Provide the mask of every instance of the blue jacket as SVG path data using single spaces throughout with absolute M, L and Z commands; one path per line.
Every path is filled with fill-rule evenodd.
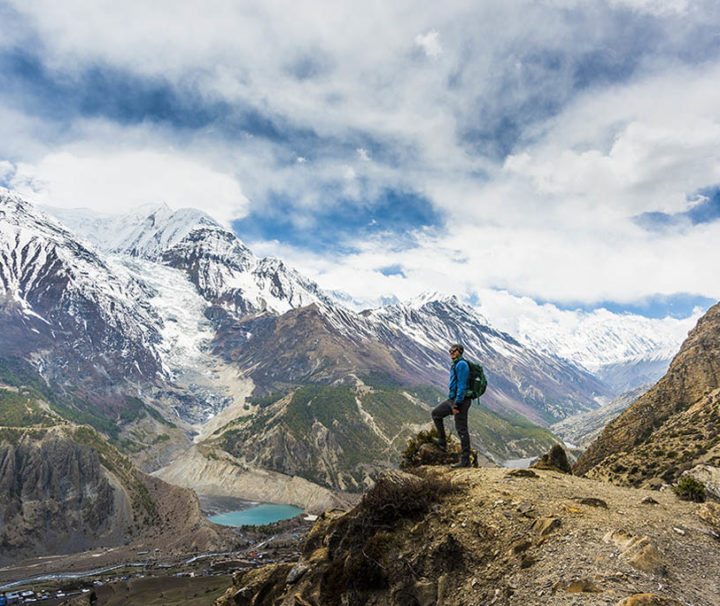
M 461 357 L 453 363 L 451 368 L 448 391 L 448 398 L 454 399 L 457 404 L 461 403 L 466 397 L 469 374 L 469 364 Z

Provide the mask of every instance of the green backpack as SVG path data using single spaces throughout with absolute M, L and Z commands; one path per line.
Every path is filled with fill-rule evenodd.
M 483 368 L 480 364 L 466 360 L 469 367 L 469 373 L 467 389 L 467 398 L 476 399 L 485 393 L 487 386 L 487 380 Z

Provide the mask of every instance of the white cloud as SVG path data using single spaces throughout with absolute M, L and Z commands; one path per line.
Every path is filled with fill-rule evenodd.
M 658 16 L 670 16 L 684 13 L 688 10 L 689 4 L 689 0 L 610 0 L 611 6 L 628 8 L 643 13 L 647 13 Z
M 429 58 L 434 58 L 438 57 L 443 53 L 443 49 L 440 43 L 438 31 L 431 31 L 424 34 L 418 34 L 415 38 L 415 44 L 421 48 Z
M 68 151 L 48 154 L 35 164 L 19 163 L 10 182 L 13 189 L 30 197 L 41 204 L 66 208 L 86 207 L 105 212 L 115 212 L 148 203 L 164 202 L 174 208 L 193 207 L 202 209 L 227 225 L 234 219 L 245 215 L 248 203 L 238 183 L 232 176 L 220 173 L 195 162 L 178 156 L 148 151 L 141 151 L 106 153 L 95 151 L 90 155 L 86 149 L 84 155 Z
M 5 181 L 11 177 L 15 173 L 15 168 L 13 164 L 7 161 L 0 161 L 0 180 Z
M 356 151 L 360 159 L 364 161 L 370 161 L 370 157 L 369 153 L 366 149 L 362 148 L 357 148 Z

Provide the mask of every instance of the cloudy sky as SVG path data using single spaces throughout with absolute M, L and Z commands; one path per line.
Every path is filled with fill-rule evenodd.
M 151 202 L 201 208 L 233 229 L 258 255 L 279 255 L 328 289 L 342 291 L 362 302 L 393 295 L 406 298 L 427 290 L 447 291 L 499 315 L 509 299 L 565 309 L 632 311 L 651 317 L 683 317 L 720 299 L 720 4 L 713 0 L 488 0 L 433 2 L 261 2 L 230 0 L 20 0 L 0 0 L 0 183 L 46 205 L 118 211 Z

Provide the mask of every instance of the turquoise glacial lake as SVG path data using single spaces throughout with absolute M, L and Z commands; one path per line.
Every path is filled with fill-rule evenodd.
M 265 504 L 256 506 L 243 510 L 224 513 L 207 518 L 212 522 L 223 525 L 232 526 L 257 525 L 263 525 L 292 518 L 303 513 L 302 509 L 289 505 Z

